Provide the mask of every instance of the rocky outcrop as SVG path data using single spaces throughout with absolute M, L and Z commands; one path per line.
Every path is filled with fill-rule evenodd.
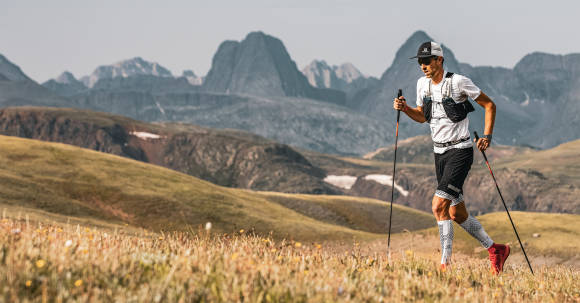
M 0 107 L 11 106 L 29 105 L 48 106 L 66 107 L 71 105 L 68 100 L 59 96 L 50 90 L 38 84 L 27 76 L 22 71 L 18 66 L 11 62 L 5 57 L 0 54 Z
M 310 85 L 304 75 L 300 72 L 281 41 L 273 37 L 260 32 L 251 32 L 242 42 L 230 41 L 225 41 L 219 47 L 212 61 L 212 66 L 205 79 L 203 87 L 206 91 L 219 93 L 242 94 L 271 97 L 276 96 L 306 97 L 330 102 L 341 105 L 345 103 L 345 96 L 343 92 L 327 89 L 320 89 Z
M 131 59 L 121 61 L 111 65 L 99 66 L 91 75 L 80 78 L 81 80 L 87 87 L 92 88 L 99 80 L 120 77 L 125 78 L 138 75 L 147 75 L 159 77 L 173 77 L 170 71 L 157 63 L 149 62 L 140 57 L 136 57 Z
M 224 186 L 263 190 L 297 193 L 339 193 L 339 190 L 323 182 L 325 172 L 319 168 L 312 166 L 304 157 L 289 146 L 273 142 L 257 136 L 237 131 L 216 130 L 181 124 L 153 125 L 114 115 L 81 110 L 19 107 L 0 109 L 0 134 L 69 144 L 126 157 L 166 167 Z
M 0 53 L 0 75 L 3 77 L 0 80 L 7 81 L 32 81 L 27 75 L 23 73 L 21 69 L 16 65 L 10 61 L 4 56 Z
M 202 85 L 203 83 L 203 77 L 199 77 L 191 70 L 184 70 L 182 76 L 182 77 L 186 78 L 188 82 L 192 85 Z
M 66 97 L 74 95 L 88 89 L 84 84 L 76 79 L 72 73 L 64 71 L 61 75 L 54 79 L 52 79 L 42 84 L 46 88 L 50 89 L 60 95 Z
M 302 73 L 307 77 L 309 83 L 313 86 L 320 88 L 328 88 L 342 91 L 347 94 L 347 99 L 351 98 L 353 94 L 360 90 L 377 85 L 379 79 L 364 76 L 355 66 L 350 63 L 345 63 L 339 66 L 334 65 L 330 66 L 323 60 L 321 61 L 315 60 L 302 69 Z

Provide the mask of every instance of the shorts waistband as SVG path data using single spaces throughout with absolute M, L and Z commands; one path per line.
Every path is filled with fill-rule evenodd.
M 446 147 L 454 145 L 470 140 L 470 137 L 465 138 L 461 139 L 460 139 L 448 142 L 443 143 L 433 142 L 434 146 L 442 148 L 442 147 Z

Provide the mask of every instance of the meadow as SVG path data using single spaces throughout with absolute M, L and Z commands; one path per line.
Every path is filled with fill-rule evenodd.
M 437 263 L 408 249 L 403 251 L 394 250 L 390 260 L 384 252 L 368 250 L 367 243 L 353 242 L 340 246 L 324 243 L 277 240 L 242 230 L 227 234 L 200 229 L 192 233 L 177 232 L 161 233 L 110 226 L 101 228 L 62 223 L 47 224 L 21 219 L 5 217 L 0 222 L 0 301 L 13 302 L 276 302 L 436 302 L 580 302 L 579 272 L 569 267 L 557 266 L 536 268 L 536 275 L 531 275 L 526 267 L 510 265 L 500 277 L 490 274 L 488 261 L 472 258 L 458 262 L 450 269 L 443 272 L 438 270 Z

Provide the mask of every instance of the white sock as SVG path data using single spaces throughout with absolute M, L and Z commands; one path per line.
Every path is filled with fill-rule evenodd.
M 452 220 L 445 220 L 441 221 L 438 221 L 439 232 L 442 251 L 442 255 L 441 264 L 449 264 L 451 260 L 452 250 L 452 246 L 454 235 Z
M 478 240 L 484 248 L 488 248 L 492 246 L 494 242 L 488 235 L 485 231 L 480 222 L 475 218 L 469 215 L 467 219 L 459 225 L 465 230 L 472 236 Z

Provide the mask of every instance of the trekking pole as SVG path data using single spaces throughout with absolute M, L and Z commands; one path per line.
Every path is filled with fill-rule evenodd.
M 485 153 L 482 149 L 482 154 L 486 162 L 486 164 L 495 183 L 498 192 L 508 216 L 521 248 L 523 252 L 531 273 L 534 274 L 534 273 L 529 260 L 526 253 L 517 231 L 514 223 L 511 217 L 508 209 L 500 190 L 487 158 Z M 476 142 L 480 140 L 476 131 L 474 131 Z
M 391 227 L 392 213 L 393 209 L 394 191 L 395 172 L 396 164 L 396 156 L 397 150 L 398 134 L 399 124 L 400 114 L 400 110 L 397 110 L 396 136 L 395 139 L 394 159 L 393 166 L 392 187 L 392 192 L 390 206 L 389 220 L 388 237 L 388 249 L 387 251 L 390 255 L 390 245 Z M 402 95 L 402 89 L 398 89 L 398 94 L 397 98 L 401 97 Z

